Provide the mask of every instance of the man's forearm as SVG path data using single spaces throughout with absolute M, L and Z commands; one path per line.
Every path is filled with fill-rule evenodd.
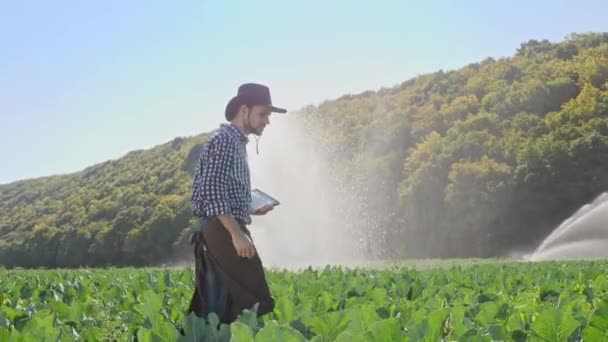
M 239 234 L 242 233 L 240 226 L 233 216 L 229 214 L 221 214 L 223 215 L 218 215 L 217 217 L 225 228 L 226 228 L 231 235 L 231 236 L 235 236 L 235 234 Z

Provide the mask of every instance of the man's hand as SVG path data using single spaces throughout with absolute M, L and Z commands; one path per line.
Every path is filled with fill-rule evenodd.
M 255 247 L 252 241 L 246 233 L 240 231 L 232 235 L 232 241 L 236 250 L 238 255 L 242 257 L 251 258 L 255 256 L 256 252 Z
M 226 228 L 230 235 L 234 246 L 238 255 L 242 257 L 250 258 L 254 256 L 256 252 L 255 247 L 252 241 L 246 233 L 242 230 L 232 215 L 218 215 L 218 218 L 224 227 Z
M 257 215 L 259 216 L 264 215 L 268 212 L 272 210 L 273 210 L 274 206 L 272 205 L 266 205 L 257 210 L 252 212 L 251 214 L 253 215 Z

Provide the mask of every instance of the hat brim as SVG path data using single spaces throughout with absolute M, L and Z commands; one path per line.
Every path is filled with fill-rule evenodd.
M 268 106 L 268 108 L 269 108 L 271 112 L 280 113 L 285 113 L 288 111 L 285 109 L 273 106 Z
M 226 113 L 228 113 L 228 109 L 232 106 L 239 106 L 243 104 L 254 105 L 258 105 L 267 107 L 270 111 L 270 112 L 281 113 L 287 113 L 287 110 L 283 108 L 277 107 L 270 105 L 261 103 L 257 103 L 256 101 L 249 98 L 245 96 L 239 95 L 237 95 L 232 98 L 229 102 L 226 107 Z

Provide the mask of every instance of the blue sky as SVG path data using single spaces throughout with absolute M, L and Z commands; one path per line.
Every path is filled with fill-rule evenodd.
M 77 171 L 96 163 L 121 157 L 130 150 L 148 148 L 180 136 L 189 136 L 211 130 L 222 122 L 224 106 L 241 83 L 253 81 L 270 85 L 274 103 L 292 110 L 347 94 L 393 86 L 419 74 L 454 69 L 490 56 L 497 58 L 512 55 L 522 42 L 532 39 L 561 40 L 571 32 L 608 31 L 608 1 L 544 1 L 311 1 L 91 1 L 7 1 L 0 3 L 0 184 L 22 179 Z

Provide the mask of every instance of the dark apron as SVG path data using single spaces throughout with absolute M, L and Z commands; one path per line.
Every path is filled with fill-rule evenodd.
M 216 218 L 203 222 L 203 229 L 192 236 L 191 242 L 194 246 L 195 266 L 195 288 L 188 312 L 194 312 L 201 317 L 205 317 L 212 312 L 216 313 L 222 323 L 232 323 L 244 309 L 252 309 L 255 304 L 259 304 L 257 311 L 258 316 L 271 312 L 274 307 L 274 300 L 271 296 L 261 261 L 257 253 L 253 258 L 249 259 L 238 256 L 230 235 L 219 219 Z M 241 224 L 241 228 L 247 235 L 252 237 L 245 225 Z

